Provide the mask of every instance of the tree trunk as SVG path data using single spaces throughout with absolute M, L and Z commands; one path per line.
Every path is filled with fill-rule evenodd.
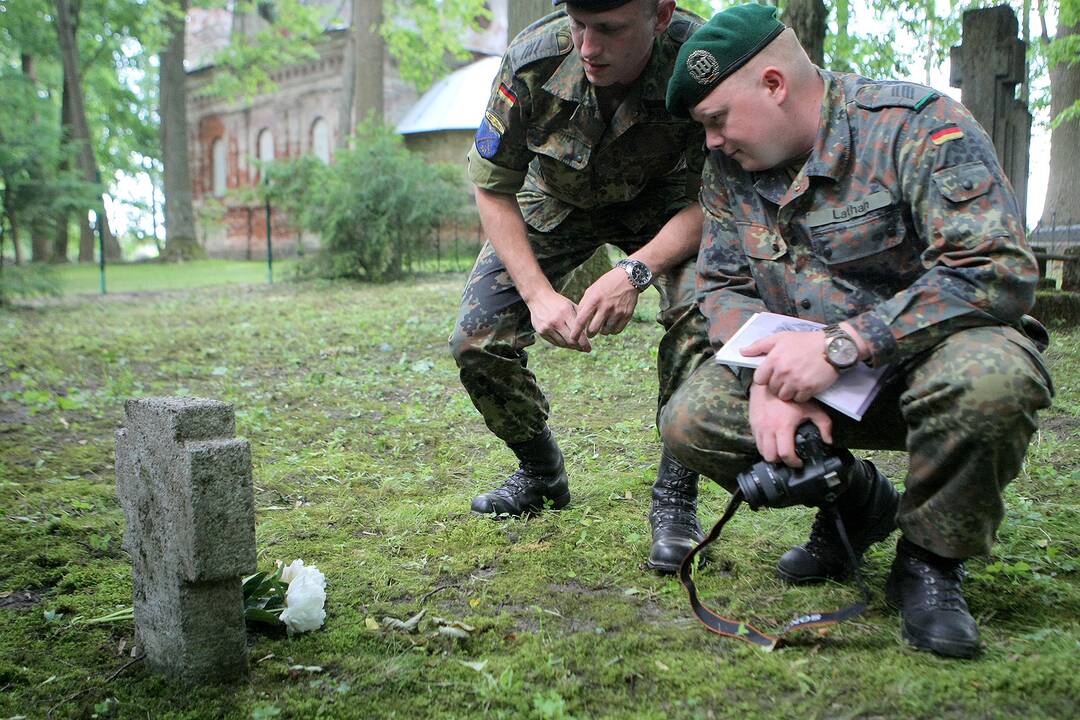
M 11 191 L 9 187 L 4 188 L 6 216 L 8 221 L 9 234 L 13 248 L 14 265 L 21 265 L 21 253 L 18 240 L 19 230 L 17 216 L 13 209 L 14 203 L 10 201 Z M 0 244 L 0 257 L 3 253 L 2 244 Z M 1 223 L 3 218 L 0 218 Z
M 164 257 L 169 260 L 188 259 L 202 254 L 196 235 L 192 196 L 192 186 L 189 163 L 186 105 L 186 75 L 184 69 L 186 12 L 189 6 L 189 0 L 174 0 L 172 6 L 178 14 L 166 16 L 166 29 L 172 33 L 167 45 L 160 55 L 160 97 L 161 145 L 164 170 L 164 212 L 166 241 Z
M 31 263 L 48 262 L 50 247 L 48 233 L 50 229 L 48 219 L 38 213 L 36 217 L 32 218 L 30 230 L 31 238 Z M 33 55 L 21 53 L 20 61 L 23 75 L 35 90 L 37 89 L 38 81 Z M 43 181 L 44 168 L 40 162 L 36 162 L 33 167 L 36 181 Z M 35 127 L 40 122 L 40 118 L 35 112 L 31 120 Z
M 339 145 L 345 147 L 357 125 L 370 116 L 376 123 L 384 120 L 384 76 L 385 42 L 378 30 L 383 21 L 383 4 L 381 0 L 365 0 L 352 3 L 351 23 L 345 50 L 345 75 L 339 119 Z
M 1074 118 L 1052 129 L 1047 190 L 1044 207 L 1039 224 L 1040 228 L 1051 228 L 1055 226 L 1080 225 L 1080 185 L 1076 178 L 1077 168 L 1080 168 L 1080 118 Z M 1050 68 L 1051 108 L 1051 117 L 1054 118 L 1080 98 L 1080 63 L 1069 64 L 1059 63 Z M 1080 23 L 1065 26 L 1060 19 L 1055 42 L 1063 42 L 1066 38 L 1080 33 Z
M 508 15 L 508 36 L 511 40 L 526 27 L 533 22 L 556 10 L 549 0 L 509 0 L 507 11 Z
M 70 139 L 71 115 L 69 83 L 65 77 L 62 82 L 61 126 L 60 141 L 61 158 L 58 169 L 59 174 L 65 174 L 71 169 L 68 160 L 67 150 Z M 68 249 L 70 242 L 70 213 L 66 210 L 62 210 L 57 213 L 55 232 L 52 249 L 49 260 L 54 263 L 68 262 Z
M 781 19 L 785 24 L 793 29 L 807 53 L 813 63 L 819 66 L 824 66 L 824 49 L 828 12 L 823 0 L 788 0 Z
M 87 182 L 100 185 L 100 175 L 93 151 L 85 107 L 76 36 L 78 18 L 70 0 L 55 0 L 56 14 L 56 25 L 69 107 L 69 137 L 75 145 L 77 166 Z M 120 248 L 109 229 L 107 215 L 98 210 L 105 238 L 106 256 L 110 258 L 119 258 Z M 88 257 L 84 233 L 80 243 L 80 261 L 93 261 L 92 246 Z

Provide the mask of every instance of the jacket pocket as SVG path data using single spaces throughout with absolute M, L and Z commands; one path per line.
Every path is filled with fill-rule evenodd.
M 954 203 L 961 203 L 969 201 L 982 195 L 989 191 L 993 184 L 993 177 L 987 167 L 980 161 L 974 161 L 939 170 L 932 175 L 933 181 L 943 196 L 948 200 Z

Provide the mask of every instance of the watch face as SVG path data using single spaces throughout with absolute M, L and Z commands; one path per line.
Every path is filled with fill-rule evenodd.
M 652 281 L 652 272 L 643 262 L 631 260 L 624 260 L 617 263 L 625 269 L 632 284 L 639 290 L 644 288 Z
M 832 365 L 839 368 L 847 368 L 853 366 L 858 359 L 858 351 L 854 342 L 850 339 L 846 337 L 837 337 L 831 339 L 827 346 L 827 358 Z

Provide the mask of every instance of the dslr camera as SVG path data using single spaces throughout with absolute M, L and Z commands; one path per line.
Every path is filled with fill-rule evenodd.
M 780 508 L 798 505 L 815 507 L 831 503 L 846 489 L 847 481 L 846 464 L 823 439 L 817 427 L 809 420 L 799 426 L 795 435 L 795 451 L 803 463 L 803 468 L 791 468 L 780 462 L 772 463 L 763 461 L 756 463 L 747 471 L 736 476 L 738 486 L 751 509 L 757 510 L 763 507 Z

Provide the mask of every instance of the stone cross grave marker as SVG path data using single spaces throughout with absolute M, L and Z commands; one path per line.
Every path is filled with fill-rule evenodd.
M 1024 102 L 1016 98 L 1016 87 L 1026 80 L 1026 43 L 1017 38 L 1018 22 L 1012 9 L 1004 4 L 994 7 L 966 11 L 963 16 L 962 45 L 952 47 L 950 54 L 950 86 L 961 88 L 961 101 L 992 138 L 998 159 L 1015 190 L 1022 217 L 1026 216 L 1027 184 L 1031 127 L 1031 116 Z
M 250 446 L 246 440 L 235 438 L 235 419 L 231 405 L 210 399 L 161 397 L 129 400 L 125 403 L 125 427 L 117 431 L 116 460 L 117 491 L 126 522 L 123 544 L 133 563 L 135 641 L 144 649 L 150 667 L 174 679 L 191 683 L 232 679 L 246 673 L 247 659 L 241 576 L 256 572 L 256 559 Z

